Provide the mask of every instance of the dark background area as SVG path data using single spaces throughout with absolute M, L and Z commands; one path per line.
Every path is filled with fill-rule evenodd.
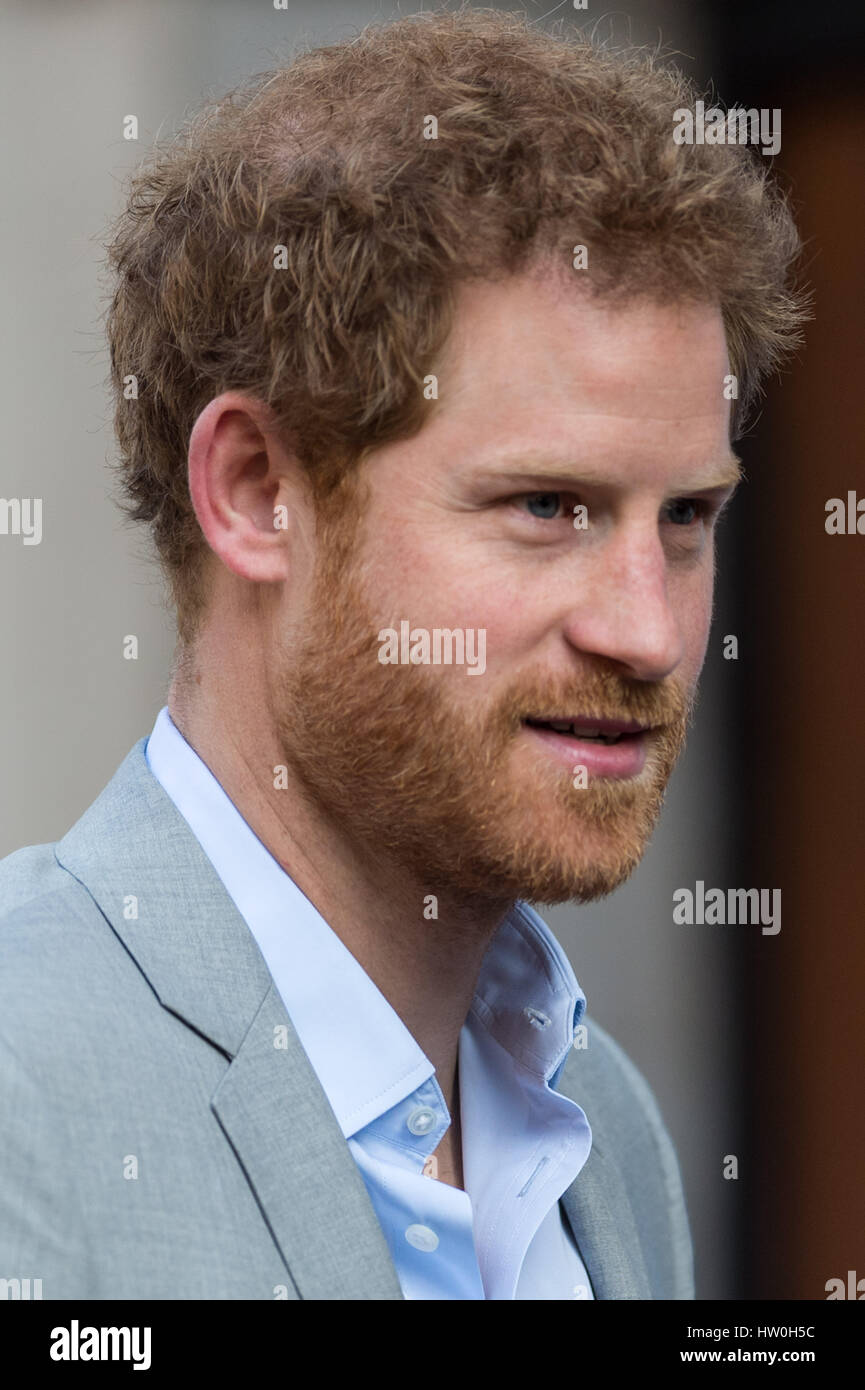
M 749 943 L 740 963 L 748 1135 L 752 1180 L 743 1186 L 743 1297 L 822 1298 L 826 1278 L 865 1273 L 865 1040 L 865 874 L 863 690 L 865 619 L 865 536 L 827 535 L 825 503 L 854 489 L 865 497 L 865 345 L 861 325 L 865 291 L 865 14 L 859 6 L 835 4 L 730 4 L 718 69 L 726 93 L 753 93 L 757 105 L 783 109 L 783 141 L 774 169 L 790 192 L 805 247 L 803 266 L 813 291 L 815 319 L 808 327 L 806 346 L 783 381 L 769 389 L 761 418 L 739 449 L 748 473 L 748 506 L 737 512 L 738 538 L 730 592 L 748 664 L 739 671 L 737 726 L 743 735 L 740 850 L 748 880 L 783 887 L 784 925 L 771 958 Z

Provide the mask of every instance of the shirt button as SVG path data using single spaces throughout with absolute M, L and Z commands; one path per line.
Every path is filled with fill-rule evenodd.
M 428 1107 L 420 1107 L 411 1112 L 407 1120 L 407 1127 L 413 1135 L 424 1135 L 430 1132 L 435 1126 L 437 1118 L 434 1110 Z
M 434 1251 L 439 1243 L 439 1238 L 431 1228 L 421 1224 L 413 1224 L 406 1229 L 405 1236 L 408 1242 L 414 1247 L 423 1251 Z

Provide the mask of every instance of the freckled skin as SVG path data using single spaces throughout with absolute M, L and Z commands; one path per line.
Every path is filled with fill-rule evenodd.
M 450 616 L 455 624 L 487 627 L 488 670 L 505 678 L 517 665 L 542 659 L 563 669 L 578 656 L 604 656 L 637 680 L 658 681 L 674 672 L 687 687 L 694 685 L 704 659 L 712 602 L 711 546 L 696 564 L 677 561 L 659 534 L 658 511 L 699 463 L 723 462 L 728 453 L 728 405 L 723 396 L 723 376 L 729 370 L 720 313 L 712 308 L 676 309 L 649 305 L 614 311 L 556 290 L 542 279 L 519 278 L 507 286 L 472 286 L 463 291 L 463 310 L 447 365 L 439 371 L 440 414 L 415 439 L 386 447 L 371 463 L 370 476 L 375 500 L 365 532 L 368 587 L 427 627 Z M 472 453 L 521 448 L 541 454 L 555 452 L 605 470 L 610 486 L 580 493 L 603 540 L 578 547 L 564 526 L 562 546 L 520 545 L 515 526 L 506 534 L 494 512 L 473 513 Z

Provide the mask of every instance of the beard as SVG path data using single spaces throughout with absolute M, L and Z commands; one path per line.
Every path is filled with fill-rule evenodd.
M 519 675 L 492 701 L 474 697 L 484 678 L 468 678 L 466 667 L 380 664 L 378 631 L 399 621 L 377 615 L 366 594 L 350 540 L 352 518 L 333 526 L 322 519 L 322 544 L 306 632 L 295 635 L 290 649 L 280 646 L 271 694 L 274 722 L 283 757 L 313 808 L 382 876 L 395 867 L 417 881 L 421 892 L 442 895 L 470 910 L 522 899 L 535 903 L 588 902 L 606 896 L 628 878 L 642 858 L 661 809 L 669 777 L 684 746 L 694 706 L 693 693 L 673 683 L 630 682 L 596 658 L 584 673 L 564 676 L 533 671 Z M 580 789 L 525 728 L 523 718 L 555 718 L 564 710 L 598 718 L 635 720 L 652 727 L 642 773 L 629 779 L 596 778 Z

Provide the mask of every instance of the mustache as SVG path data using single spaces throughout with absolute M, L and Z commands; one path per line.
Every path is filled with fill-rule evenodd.
M 534 677 L 511 690 L 502 700 L 499 709 L 500 718 L 515 730 L 527 718 L 543 721 L 571 718 L 631 721 L 650 727 L 682 726 L 692 721 L 697 693 L 689 691 L 677 682 L 642 682 L 625 679 L 617 673 L 593 672 L 578 680 Z

